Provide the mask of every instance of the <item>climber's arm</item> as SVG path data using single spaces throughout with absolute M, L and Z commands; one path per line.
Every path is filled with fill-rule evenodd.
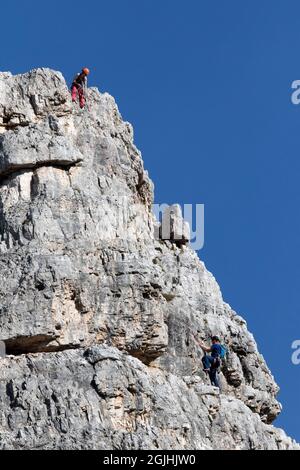
M 211 348 L 206 346 L 203 344 L 199 342 L 200 347 L 202 348 L 204 352 L 211 352 Z
M 194 338 L 195 340 L 205 353 L 206 352 L 211 352 L 211 348 L 206 346 L 201 342 L 194 336 Z

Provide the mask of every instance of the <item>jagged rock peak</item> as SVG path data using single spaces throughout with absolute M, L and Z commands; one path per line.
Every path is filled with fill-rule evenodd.
M 278 388 L 244 320 L 224 302 L 217 282 L 188 245 L 189 232 L 177 205 L 166 212 L 170 220 L 170 239 L 165 234 L 164 224 L 160 229 L 152 213 L 153 186 L 143 166 L 141 155 L 134 144 L 132 125 L 123 121 L 113 98 L 93 88 L 88 90 L 87 105 L 83 111 L 73 102 L 61 73 L 39 68 L 23 75 L 0 74 L 0 338 L 5 342 L 7 355 L 1 362 L 0 372 L 1 448 L 85 449 L 278 449 L 299 448 L 296 443 L 271 424 L 282 408 L 276 399 Z M 206 342 L 212 333 L 219 335 L 230 351 L 221 369 L 221 392 L 210 384 L 200 365 L 202 353 L 193 338 L 193 333 Z

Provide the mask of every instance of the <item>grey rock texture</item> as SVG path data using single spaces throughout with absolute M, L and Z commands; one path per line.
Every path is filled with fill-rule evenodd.
M 88 90 L 87 107 L 82 111 L 72 102 L 62 74 L 46 69 L 38 69 L 23 75 L 0 74 L 0 338 L 6 343 L 7 357 L 0 362 L 0 449 L 86 449 L 299 449 L 298 445 L 271 424 L 282 408 L 276 399 L 278 388 L 244 321 L 223 300 L 218 284 L 188 245 L 189 232 L 177 205 L 164 215 L 170 222 L 170 238 L 166 237 L 152 214 L 153 186 L 144 168 L 140 153 L 134 145 L 132 125 L 123 121 L 112 97 L 93 88 Z M 206 342 L 212 333 L 220 335 L 230 349 L 221 371 L 222 392 L 209 385 L 201 367 L 201 352 L 193 339 L 195 332 Z
M 165 208 L 162 214 L 162 222 L 157 224 L 156 231 L 158 227 L 158 231 L 154 234 L 159 236 L 155 238 L 163 240 L 168 240 L 174 243 L 178 246 L 185 245 L 190 241 L 190 229 L 189 225 L 183 218 L 181 207 L 177 204 L 173 205 Z

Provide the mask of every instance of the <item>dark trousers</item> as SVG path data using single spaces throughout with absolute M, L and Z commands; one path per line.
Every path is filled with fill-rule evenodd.
M 219 380 L 217 374 L 218 368 L 220 364 L 220 360 L 209 355 L 205 355 L 202 359 L 202 361 L 204 369 L 209 370 L 209 374 L 210 380 L 212 385 L 217 387 L 220 388 Z

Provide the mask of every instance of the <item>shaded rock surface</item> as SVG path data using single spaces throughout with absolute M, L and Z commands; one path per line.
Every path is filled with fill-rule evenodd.
M 276 399 L 278 388 L 244 320 L 224 302 L 218 284 L 188 245 L 189 232 L 177 205 L 170 212 L 170 237 L 156 237 L 157 223 L 152 213 L 153 185 L 144 168 L 140 153 L 134 145 L 132 125 L 123 121 L 112 97 L 93 88 L 88 90 L 88 105 L 83 111 L 72 103 L 62 74 L 46 69 L 38 69 L 23 75 L 0 74 L 0 338 L 5 341 L 8 356 L 0 362 L 0 448 L 145 449 L 276 449 L 297 448 L 297 444 L 271 424 L 282 408 Z M 230 349 L 221 373 L 222 393 L 209 385 L 201 369 L 201 353 L 192 337 L 195 332 L 206 342 L 211 334 L 219 334 Z

